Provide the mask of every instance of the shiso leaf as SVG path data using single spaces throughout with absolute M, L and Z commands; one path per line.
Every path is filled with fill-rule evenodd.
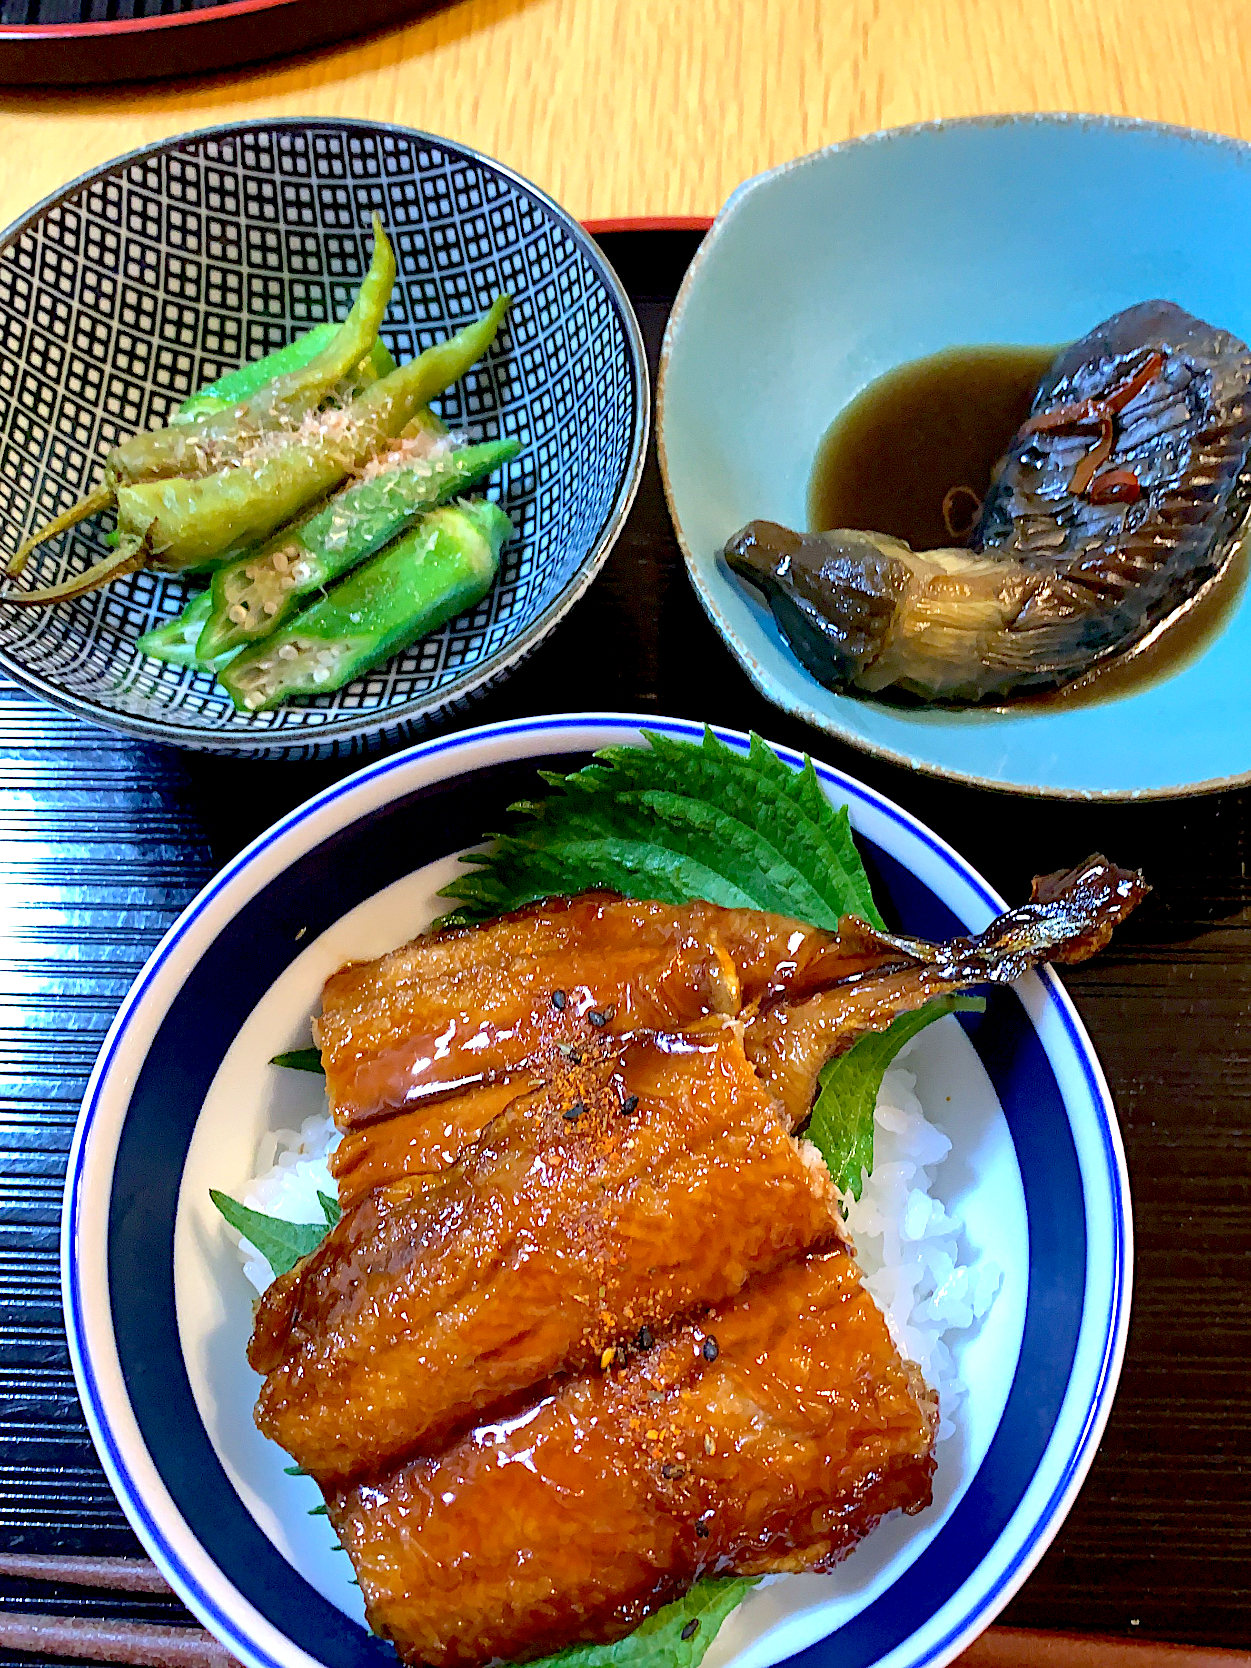
M 907 1042 L 932 1022 L 948 1014 L 961 1011 L 982 1012 L 986 1006 L 983 998 L 952 994 L 935 998 L 918 1010 L 900 1015 L 884 1031 L 863 1036 L 844 1054 L 828 1062 L 819 1075 L 820 1089 L 805 1134 L 819 1149 L 840 1192 L 861 1198 L 864 1172 L 872 1170 L 875 1104 L 885 1070 Z
M 608 886 L 626 896 L 672 903 L 702 899 L 729 907 L 753 907 L 793 916 L 833 930 L 846 913 L 882 926 L 844 807 L 836 808 L 827 800 L 810 759 L 796 772 L 753 733 L 748 753 L 739 752 L 707 730 L 698 744 L 645 731 L 646 747 L 608 747 L 583 769 L 565 776 L 543 773 L 553 791 L 545 800 L 515 803 L 509 828 L 495 835 L 492 849 L 465 856 L 466 871 L 442 893 L 458 903 L 447 924 L 475 924 L 549 896 Z
M 738 814 L 727 812 L 710 801 L 654 788 L 637 794 L 625 793 L 619 797 L 628 811 L 636 811 L 639 819 L 657 822 L 686 853 L 717 850 L 719 864 L 733 885 L 760 908 L 824 924 L 831 913 L 825 899 L 804 873 L 756 829 L 750 828 Z
M 327 1228 L 333 1228 L 341 1218 L 341 1208 L 337 1199 L 319 1190 L 317 1196 L 327 1223 Z
M 225 1220 L 249 1241 L 269 1263 L 276 1277 L 284 1274 L 315 1249 L 328 1232 L 328 1224 L 290 1222 L 249 1208 L 216 1189 L 210 1189 L 210 1198 Z
M 652 1613 L 628 1636 L 608 1645 L 576 1645 L 532 1664 L 528 1668 L 696 1668 L 725 1619 L 755 1583 L 751 1578 L 710 1578 L 697 1583 L 684 1597 Z
M 292 1050 L 275 1056 L 268 1063 L 278 1066 L 324 1075 L 324 1069 L 319 1050 L 315 1048 Z
M 822 787 L 811 758 L 806 755 L 803 769 L 797 772 L 783 762 L 756 733 L 752 732 L 750 738 L 750 757 L 762 774 L 771 775 L 778 787 L 797 803 L 806 818 L 824 837 L 827 858 L 836 864 L 839 882 L 835 895 L 841 903 L 853 891 L 856 899 L 854 907 L 844 908 L 842 913 L 853 913 L 880 929 L 884 924 L 875 903 L 852 833 L 848 806 L 833 804 Z

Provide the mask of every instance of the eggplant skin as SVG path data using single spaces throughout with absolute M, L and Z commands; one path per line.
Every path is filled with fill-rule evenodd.
M 823 683 L 855 682 L 882 652 L 898 608 L 908 591 L 909 570 L 902 558 L 908 548 L 879 535 L 846 530 L 820 535 L 801 535 L 773 522 L 752 522 L 725 546 L 724 556 L 734 570 L 764 591 L 780 626 L 804 665 Z
M 1242 341 L 1159 299 L 1128 308 L 1061 352 L 1037 389 L 1030 416 L 1107 393 L 1153 350 L 1164 356 L 1163 370 L 1120 414 L 1107 469 L 1132 469 L 1143 492 L 1134 505 L 1098 505 L 1067 491 L 1073 467 L 1092 442 L 1092 434 L 1019 434 L 998 466 L 969 548 L 1053 566 L 1078 561 L 1094 565 L 1106 585 L 1123 591 L 1141 582 L 1141 567 L 1168 564 L 1174 584 L 1192 570 L 1207 578 L 1220 566 L 1229 538 L 1245 515 L 1249 494 L 1247 456 L 1251 441 L 1251 353 Z
M 1120 313 L 1062 352 L 1040 384 L 1030 416 L 998 466 L 968 549 L 916 552 L 886 535 L 843 530 L 806 535 L 754 521 L 727 543 L 723 556 L 734 571 L 763 591 L 793 650 L 816 679 L 830 687 L 909 694 L 927 701 L 968 703 L 1060 687 L 1104 660 L 1123 654 L 1181 609 L 1226 567 L 1251 504 L 1251 355 L 1243 342 L 1164 301 L 1150 301 Z M 1132 501 L 1101 502 L 1088 490 L 1073 491 L 1075 473 L 1099 438 L 1098 422 L 1049 425 L 1062 411 L 1101 405 L 1146 369 L 1153 374 L 1114 414 L 1099 472 L 1134 477 Z

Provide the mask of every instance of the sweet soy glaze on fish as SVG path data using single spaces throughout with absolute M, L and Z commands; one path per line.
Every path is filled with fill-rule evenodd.
M 259 1304 L 248 1359 L 264 1377 L 256 1420 L 320 1485 L 332 1525 L 355 1568 L 371 1626 L 409 1663 L 451 1668 L 531 1660 L 574 1644 L 612 1642 L 702 1576 L 830 1569 L 886 1514 L 929 1505 L 937 1423 L 936 1396 L 899 1352 L 860 1278 L 828 1169 L 802 1133 L 825 1061 L 941 992 L 1012 980 L 1041 961 L 1079 961 L 1096 952 L 1146 891 L 1141 877 L 1095 857 L 1074 871 L 1037 880 L 1032 901 L 995 919 L 983 933 L 936 944 L 879 931 L 848 917 L 836 933 L 756 910 L 630 901 L 605 891 L 546 901 L 479 927 L 442 930 L 330 977 L 316 1028 L 332 1111 L 345 1136 L 334 1158 L 343 1214 L 314 1252 L 272 1283 Z
M 896 373 L 855 402 L 826 443 L 813 484 L 813 518 L 836 529 L 804 535 L 768 522 L 752 522 L 724 547 L 728 565 L 764 593 L 793 649 L 812 674 L 830 687 L 933 702 L 967 703 L 1057 693 L 1057 702 L 1107 697 L 1165 675 L 1195 653 L 1232 607 L 1246 567 L 1241 541 L 1251 490 L 1251 354 L 1242 342 L 1161 300 L 1129 308 L 1058 354 L 1014 425 L 1026 360 L 1004 350 L 937 357 Z M 976 416 L 942 420 L 941 405 L 954 397 L 976 408 Z M 899 445 L 900 419 L 911 426 L 912 445 Z M 983 484 L 999 424 L 999 455 Z

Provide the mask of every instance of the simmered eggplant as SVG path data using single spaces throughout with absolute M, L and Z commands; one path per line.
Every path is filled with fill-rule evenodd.
M 1120 313 L 1062 352 L 1038 389 L 1030 414 L 1001 460 L 967 548 L 917 552 L 887 535 L 857 531 L 799 534 L 767 522 L 752 522 L 724 547 L 729 566 L 764 593 L 799 659 L 822 683 L 872 693 L 890 689 L 929 700 L 967 702 L 1059 687 L 1113 656 L 1123 655 L 1182 609 L 1227 565 L 1251 500 L 1251 354 L 1241 341 L 1160 300 Z

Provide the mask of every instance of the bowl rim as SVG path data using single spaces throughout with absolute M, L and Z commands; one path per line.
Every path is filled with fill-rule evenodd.
M 688 720 L 619 713 L 582 713 L 512 720 L 433 739 L 362 768 L 288 813 L 226 865 L 182 911 L 140 971 L 108 1033 L 87 1086 L 67 1167 L 61 1239 L 63 1306 L 72 1365 L 90 1433 L 112 1487 L 140 1540 L 189 1608 L 250 1668 L 315 1668 L 315 1661 L 232 1587 L 169 1496 L 139 1432 L 117 1359 L 107 1266 L 108 1220 L 116 1154 L 139 1067 L 172 1000 L 217 934 L 245 903 L 304 852 L 393 799 L 490 763 L 589 750 L 654 731 L 698 741 L 704 726 Z M 1016 1592 L 1054 1538 L 1087 1473 L 1110 1412 L 1126 1345 L 1133 1268 L 1133 1228 L 1125 1157 L 1107 1083 L 1076 1010 L 1053 970 L 1044 968 L 1017 986 L 1029 1024 L 1047 1054 L 1073 1135 L 1081 1129 L 1097 1155 L 1096 1205 L 1108 1215 L 1110 1253 L 1106 1268 L 1086 1253 L 1081 1331 L 1060 1408 L 1032 1476 L 998 1537 L 966 1579 L 880 1663 L 909 1668 L 941 1668 L 984 1628 Z M 1003 901 L 974 868 L 911 813 L 849 775 L 814 760 L 821 782 L 846 797 L 856 823 L 869 838 L 894 837 L 913 848 L 944 883 L 943 901 L 972 926 L 1003 910 Z M 1082 1160 L 1081 1183 L 1088 1232 L 1092 1219 L 1092 1185 Z M 721 740 L 744 750 L 748 736 L 717 727 Z M 774 747 L 789 764 L 803 762 L 792 748 Z M 1061 1079 L 1059 1054 L 1072 1056 Z
M 0 232 L 0 257 L 50 211 L 96 180 L 117 174 L 132 164 L 172 151 L 187 142 L 236 137 L 260 131 L 271 133 L 333 130 L 395 136 L 468 159 L 503 178 L 516 190 L 534 199 L 564 230 L 599 277 L 621 324 L 632 377 L 635 406 L 633 430 L 623 475 L 611 507 L 585 557 L 558 594 L 517 637 L 476 666 L 434 690 L 362 716 L 358 712 L 302 731 L 201 730 L 111 710 L 52 683 L 0 646 L 0 667 L 22 686 L 77 717 L 127 735 L 201 751 L 259 757 L 301 757 L 388 734 L 439 716 L 514 670 L 562 620 L 599 574 L 621 533 L 641 484 L 651 429 L 651 382 L 646 350 L 637 316 L 615 269 L 583 226 L 545 191 L 505 163 L 460 142 L 400 124 L 351 117 L 277 116 L 242 119 L 179 132 L 136 148 L 87 170 L 35 203 Z
M 670 358 L 693 287 L 724 226 L 754 189 L 840 154 L 946 131 L 1021 127 L 1111 130 L 1128 134 L 1150 134 L 1207 149 L 1227 150 L 1251 164 L 1251 141 L 1190 126 L 1137 117 L 1089 112 L 1036 111 L 935 118 L 866 132 L 786 160 L 739 183 L 721 205 L 683 277 L 668 320 L 659 353 L 655 399 L 656 448 L 666 504 L 692 588 L 712 626 L 760 694 L 781 711 L 870 756 L 920 775 L 1013 796 L 1084 803 L 1134 803 L 1202 796 L 1251 785 L 1251 770 L 1194 782 L 1135 789 L 1050 787 L 1014 782 L 942 765 L 868 738 L 831 715 L 816 712 L 796 694 L 765 671 L 726 620 L 711 586 L 699 571 L 676 510 L 665 439 L 665 391 Z

